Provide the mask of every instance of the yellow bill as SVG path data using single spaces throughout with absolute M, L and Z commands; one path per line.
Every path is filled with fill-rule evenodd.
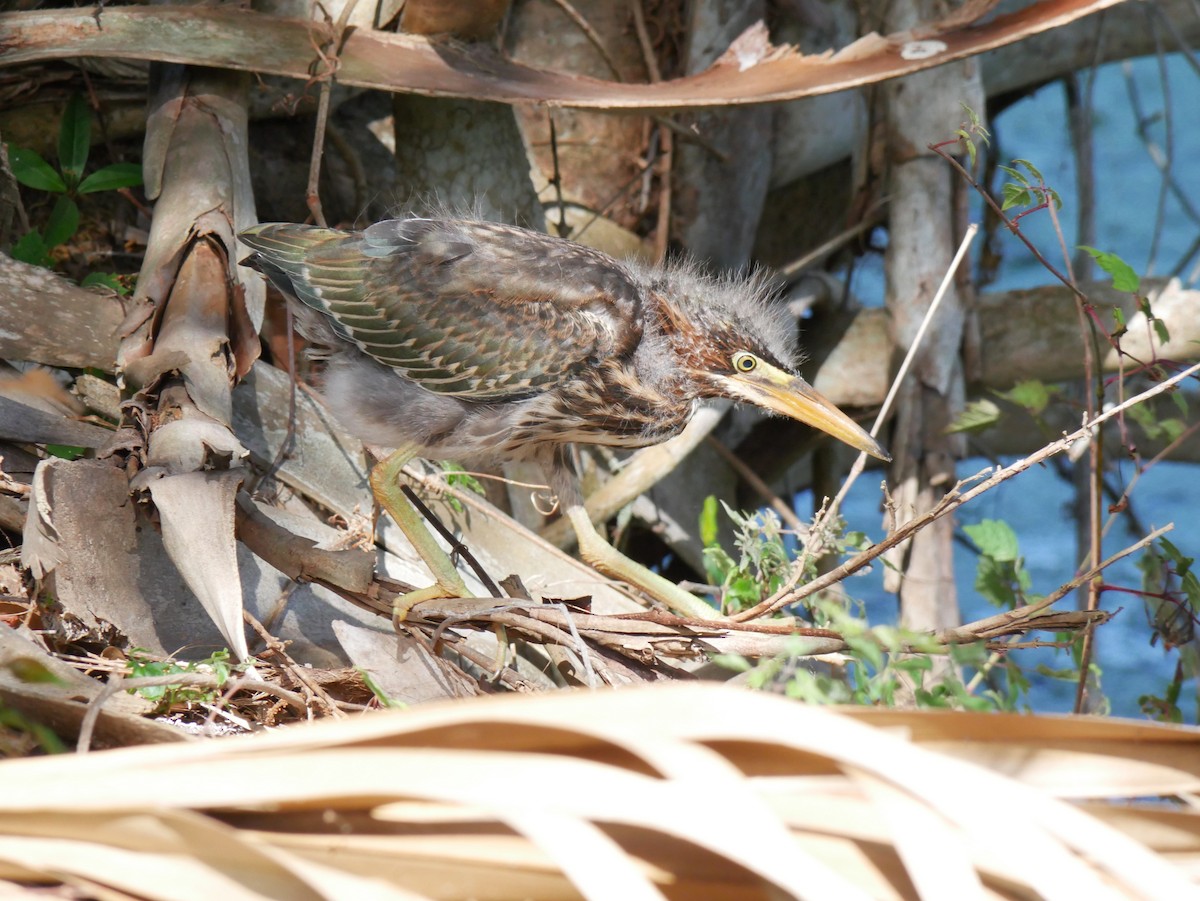
M 891 457 L 873 437 L 804 380 L 761 360 L 756 360 L 757 364 L 752 371 L 740 372 L 720 377 L 726 388 L 732 394 L 758 406 L 809 425 L 855 448 L 883 461 L 890 461 Z

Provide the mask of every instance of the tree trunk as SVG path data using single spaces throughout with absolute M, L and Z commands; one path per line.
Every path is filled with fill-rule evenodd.
M 889 242 L 885 263 L 887 305 L 892 317 L 893 338 L 898 358 L 908 350 L 947 270 L 961 234 L 965 204 L 951 169 L 924 147 L 954 134 L 963 118 L 962 102 L 979 112 L 985 101 L 977 63 L 970 59 L 917 74 L 883 87 L 885 134 L 888 150 Z M 964 450 L 961 438 L 944 432 L 964 403 L 964 377 L 959 353 L 964 323 L 964 301 L 960 288 L 952 284 L 932 324 L 900 397 L 890 447 L 895 459 L 891 473 L 894 527 L 926 513 L 956 480 L 955 463 Z M 947 516 L 916 535 L 902 553 L 906 560 L 889 574 L 888 586 L 899 593 L 902 624 L 911 629 L 939 629 L 958 624 L 958 611 L 953 569 L 953 521 Z M 889 31 L 907 29 L 937 16 L 936 4 L 925 0 L 902 0 L 892 6 Z

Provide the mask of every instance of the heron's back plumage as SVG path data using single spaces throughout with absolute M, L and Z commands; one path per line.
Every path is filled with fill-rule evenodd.
M 254 253 L 247 259 L 293 300 L 304 334 L 329 348 L 324 390 L 336 414 L 359 435 L 380 444 L 417 443 L 427 456 L 468 460 L 538 456 L 570 442 L 639 447 L 665 440 L 683 429 L 701 397 L 726 396 L 708 372 L 728 372 L 733 354 L 746 349 L 786 368 L 792 351 L 787 317 L 766 303 L 761 282 L 712 278 L 693 266 L 646 267 L 622 263 L 590 248 L 516 227 L 464 219 L 384 220 L 358 233 L 290 224 L 260 224 L 239 236 Z
M 283 223 L 256 227 L 241 237 L 256 253 L 249 259 L 286 293 L 326 316 L 335 334 L 381 364 L 401 373 L 430 391 L 476 400 L 501 400 L 547 388 L 607 358 L 629 354 L 641 336 L 641 292 L 618 264 L 586 248 L 493 223 L 452 220 L 409 219 L 380 222 L 359 234 Z M 520 240 L 495 240 L 517 234 Z

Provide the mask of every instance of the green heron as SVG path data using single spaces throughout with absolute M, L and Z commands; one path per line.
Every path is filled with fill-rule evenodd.
M 474 464 L 526 459 L 539 463 L 579 539 L 581 557 L 602 571 L 635 585 L 680 613 L 693 616 L 713 613 L 701 600 L 622 555 L 598 534 L 586 513 L 567 453 L 572 442 L 637 449 L 678 435 L 704 398 L 731 398 L 804 422 L 880 459 L 890 459 L 874 439 L 790 369 L 796 328 L 785 314 L 769 304 L 760 281 L 712 277 L 687 264 L 650 267 L 617 261 L 593 249 L 528 230 L 490 222 L 445 218 L 408 218 L 378 222 L 359 233 L 293 224 L 261 224 L 239 235 L 254 252 L 245 262 L 263 272 L 290 300 L 300 332 L 325 351 L 324 395 L 336 417 L 350 430 L 371 443 L 400 448 L 371 474 L 372 488 L 432 568 L 439 583 L 423 593 L 428 598 L 463 592 L 462 584 L 394 485 L 401 467 L 415 456 Z

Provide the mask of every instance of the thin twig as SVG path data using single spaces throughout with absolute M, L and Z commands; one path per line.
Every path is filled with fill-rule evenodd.
M 934 297 L 926 310 L 917 332 L 898 371 L 892 380 L 889 390 L 870 430 L 871 437 L 876 437 L 890 413 L 901 384 L 921 347 L 925 334 L 951 284 L 955 274 L 978 231 L 978 225 L 973 223 L 967 229 Z M 800 556 L 794 564 L 788 581 L 780 591 L 785 592 L 793 588 L 805 572 L 812 557 L 820 553 L 826 526 L 835 519 L 853 484 L 865 469 L 867 455 L 860 452 L 833 501 L 824 506 L 816 518 L 810 532 L 810 538 Z M 749 610 L 736 615 L 740 619 L 767 614 L 768 599 Z
M 178 685 L 218 689 L 225 685 L 215 675 L 203 673 L 181 673 L 129 679 L 123 678 L 121 673 L 114 673 L 89 703 L 80 727 L 76 750 L 80 755 L 89 751 L 95 727 L 104 704 L 112 697 L 123 690 L 135 690 L 141 688 Z M 232 679 L 228 682 L 236 681 L 239 689 L 264 693 L 278 697 L 301 710 L 307 710 L 305 699 L 298 694 L 271 683 L 255 679 Z
M 541 492 L 549 492 L 549 485 L 542 483 L 533 483 L 516 480 L 500 474 L 471 470 L 457 470 L 444 474 L 467 476 L 480 480 L 491 480 L 512 487 L 528 488 Z M 442 484 L 449 484 L 447 480 Z
M 779 275 L 785 280 L 789 282 L 810 266 L 837 250 L 862 233 L 878 224 L 876 216 L 886 204 L 886 198 L 876 201 L 862 216 L 857 224 L 839 233 L 809 252 L 779 269 Z
M 780 498 L 761 477 L 760 477 L 723 443 L 710 434 L 705 440 L 738 474 L 780 517 L 790 528 L 802 537 L 808 533 L 808 526 L 796 515 L 795 511 Z
M 672 119 L 668 116 L 662 115 L 651 115 L 650 119 L 658 125 L 668 129 L 675 134 L 682 140 L 700 147 L 719 163 L 726 164 L 730 163 L 732 159 L 730 153 L 723 151 L 698 131 Z
M 454 653 L 464 658 L 474 665 L 485 671 L 489 671 L 492 662 L 481 653 L 472 648 L 464 638 L 449 631 L 440 640 L 449 646 Z M 499 675 L 499 679 L 508 689 L 518 692 L 530 692 L 537 691 L 539 686 L 522 676 L 513 667 L 506 667 Z M 473 683 L 478 683 L 477 679 L 459 668 L 460 672 Z M 436 649 L 426 648 L 432 653 L 436 653 Z
M 669 236 L 672 196 L 671 173 L 673 142 L 673 133 L 668 127 L 659 126 L 659 139 L 661 150 L 657 166 L 660 186 L 657 221 L 655 236 L 655 258 L 660 262 L 666 258 Z M 663 80 L 646 25 L 642 0 L 633 0 L 630 5 L 636 32 L 650 82 L 657 83 Z
M 614 59 L 602 38 L 581 14 L 566 0 L 552 0 L 575 25 L 598 52 L 613 76 L 613 80 L 619 83 L 623 81 L 621 73 Z
M 559 214 L 559 220 L 555 228 L 556 236 L 562 238 L 570 238 L 570 233 L 565 212 L 565 202 L 562 187 L 562 179 L 558 149 L 557 132 L 553 109 L 547 111 L 552 167 L 552 175 L 550 182 L 555 191 L 556 204 Z
M 1047 445 L 1038 451 L 997 471 L 993 475 L 970 490 L 960 493 L 967 481 L 958 483 L 938 504 L 921 516 L 909 522 L 877 544 L 836 568 L 799 588 L 790 583 L 774 595 L 752 608 L 734 615 L 735 620 L 742 621 L 767 615 L 823 590 L 865 567 L 888 550 L 900 544 L 913 534 L 983 493 L 1051 457 L 1067 450 L 1078 440 L 1091 433 L 1096 427 L 1133 406 L 1148 400 L 1173 388 L 1184 380 L 1200 373 L 1200 362 L 1124 402 L 1105 411 L 1079 429 Z
M 977 191 L 1005 227 L 1020 240 L 1042 265 L 1074 294 L 1087 300 L 1082 291 L 1050 263 L 1045 258 L 1032 242 L 1019 228 L 1015 219 L 1010 219 L 1003 211 L 1001 207 L 960 162 L 938 145 L 928 145 L 928 149 L 937 154 L 950 164 L 969 185 Z
M 284 667 L 300 685 L 304 686 L 315 699 L 319 700 L 329 713 L 336 717 L 345 716 L 337 704 L 320 685 L 313 680 L 304 667 L 300 666 L 287 652 L 285 644 L 269 632 L 266 627 L 247 610 L 243 610 L 243 619 L 262 639 L 269 650 L 283 661 Z M 311 715 L 306 702 L 305 709 Z
M 334 28 L 332 40 L 328 49 L 317 48 L 318 55 L 326 70 L 317 76 L 321 81 L 307 189 L 306 201 L 317 225 L 324 227 L 327 225 L 319 195 L 319 179 L 329 110 L 332 82 L 339 65 L 338 56 L 341 50 L 349 17 L 357 4 L 358 0 L 347 0 Z
M 1113 505 L 1115 509 L 1103 525 L 1102 536 L 1107 536 L 1137 484 L 1143 474 L 1165 459 L 1169 457 L 1172 452 L 1200 430 L 1200 421 L 1191 425 L 1165 446 L 1151 459 L 1137 468 L 1132 477 L 1120 496 Z
M 1102 572 L 1113 564 L 1150 544 L 1174 528 L 1174 524 L 1169 524 L 1152 532 L 1133 544 L 1119 551 L 1078 575 L 1037 602 L 965 625 L 944 630 L 935 634 L 936 641 L 946 644 L 963 643 L 976 640 L 985 633 L 1023 623 L 1033 618 L 1038 614 L 1072 592 L 1081 585 L 1093 580 Z
M 1100 372 L 1100 353 L 1098 331 L 1095 319 L 1089 315 L 1089 303 L 1081 291 L 1074 294 L 1084 357 L 1085 410 L 1088 418 L 1092 418 L 1103 401 L 1104 385 Z M 1102 527 L 1100 510 L 1104 495 L 1103 444 L 1099 439 L 1099 432 L 1091 436 L 1088 446 L 1089 462 L 1088 497 L 1088 556 L 1093 568 L 1099 564 L 1102 552 Z M 1081 712 L 1086 699 L 1087 671 L 1095 632 L 1089 631 L 1083 635 L 1080 673 L 1075 702 L 1075 713 Z M 1046 207 L 1057 239 L 1068 278 L 1075 284 L 1076 280 L 1073 266 L 1055 204 L 1051 198 Z M 1086 610 L 1091 613 L 1099 609 L 1099 595 L 1098 584 L 1088 582 Z
M 472 569 L 491 595 L 497 597 L 501 594 L 500 589 L 471 551 L 421 500 L 409 485 L 400 485 L 401 489 L 407 499 L 451 546 L 451 552 L 461 557 Z

